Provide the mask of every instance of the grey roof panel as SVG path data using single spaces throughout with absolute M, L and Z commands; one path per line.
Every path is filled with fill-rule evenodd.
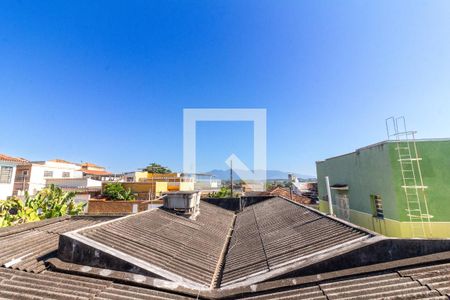
M 218 264 L 234 219 L 233 213 L 206 202 L 201 202 L 200 213 L 195 221 L 161 209 L 156 209 L 120 219 L 76 232 L 81 236 L 129 256 L 151 264 L 172 273 L 209 287 L 215 279 Z
M 0 230 L 0 266 L 4 266 L 26 271 L 38 273 L 45 270 L 45 265 L 44 258 L 56 252 L 58 248 L 59 235 L 65 232 L 102 222 L 112 218 L 96 217 L 80 217 L 68 218 L 64 217 L 62 218 L 54 219 L 50 222 L 44 221 L 15 226 Z
M 372 237 L 371 233 L 341 222 L 283 198 L 275 197 L 245 208 L 242 212 L 236 214 L 206 202 L 201 202 L 200 213 L 195 221 L 160 208 L 121 218 L 65 234 L 58 257 L 63 261 L 122 271 L 163 278 L 194 288 L 209 288 L 234 284 L 241 284 L 245 281 L 259 282 L 292 271 L 283 267 L 294 262 L 300 262 L 319 253 L 330 252 L 333 247 L 356 242 Z M 91 257 L 94 252 L 101 253 L 99 258 Z
M 369 233 L 336 221 L 297 204 L 280 198 L 273 198 L 248 207 L 237 216 L 233 233 L 225 260 L 222 281 L 222 285 L 258 274 L 268 272 L 280 265 L 288 263 L 293 260 L 325 250 L 337 245 L 355 240 L 364 237 L 369 237 Z
M 444 276 L 450 276 L 450 264 L 442 264 L 434 266 L 408 269 L 401 271 L 394 271 L 379 275 L 360 275 L 353 279 L 342 280 L 338 280 L 328 283 L 320 283 L 310 287 L 292 287 L 283 291 L 269 291 L 263 292 L 259 295 L 244 297 L 246 299 L 342 299 L 424 299 L 448 299 L 447 294 L 450 286 L 450 282 L 448 278 L 436 281 L 437 285 L 433 285 L 434 279 L 437 272 Z M 418 279 L 416 276 L 420 276 L 423 280 Z
M 28 273 L 20 271 L 0 268 L 0 298 L 3 299 L 100 299 L 186 299 L 186 297 L 160 291 L 150 289 L 124 285 L 115 283 L 111 281 L 79 276 L 46 271 L 39 274 Z

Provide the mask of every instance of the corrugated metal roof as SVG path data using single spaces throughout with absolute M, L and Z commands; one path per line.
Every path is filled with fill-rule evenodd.
M 368 233 L 346 225 L 289 201 L 278 198 L 273 198 L 248 207 L 242 212 L 237 215 L 235 226 L 226 257 L 222 280 L 222 284 L 226 284 L 260 274 L 265 273 L 279 266 L 312 254 L 329 249 L 334 246 L 369 236 Z
M 194 221 L 160 210 L 142 213 L 95 226 L 90 226 L 109 219 L 94 217 L 65 217 L 0 229 L 0 263 L 4 265 L 21 257 L 10 269 L 0 267 L 0 299 L 182 299 L 181 294 L 210 299 L 249 297 L 255 299 L 446 299 L 450 291 L 450 251 L 376 265 L 364 266 L 334 272 L 274 280 L 235 288 L 225 287 L 209 290 L 181 289 L 179 284 L 154 278 L 149 281 L 127 280 L 125 275 L 109 270 L 88 271 L 87 267 L 45 269 L 44 260 L 54 255 L 60 234 L 87 226 L 86 233 L 100 239 L 103 245 L 111 239 L 110 246 L 119 247 L 123 251 L 146 259 L 186 278 L 209 284 L 213 279 L 228 232 L 233 213 L 203 202 L 200 216 Z M 222 281 L 225 285 L 234 279 L 242 279 L 258 271 L 265 272 L 284 264 L 290 264 L 292 260 L 335 247 L 371 234 L 286 200 L 275 198 L 247 207 L 237 217 L 225 262 Z M 70 272 L 77 275 L 54 272 L 55 270 Z M 132 277 L 142 275 L 126 273 Z
M 41 222 L 29 223 L 8 228 L 4 228 L 0 229 L 0 266 L 4 266 L 29 272 L 39 273 L 45 270 L 45 258 L 55 253 L 58 248 L 59 235 L 65 232 L 91 225 L 111 219 L 110 217 L 76 217 L 72 218 L 60 218 Z
M 442 294 L 450 295 L 450 263 L 442 264 L 431 266 L 410 269 L 399 271 L 402 276 L 408 276 L 424 285 L 427 285 L 429 288 L 438 290 Z
M 309 287 L 292 287 L 282 291 L 270 292 L 263 292 L 257 296 L 243 297 L 246 299 L 340 299 L 344 300 L 359 299 L 449 299 L 450 287 L 450 265 L 449 263 L 416 268 L 409 268 L 378 275 L 361 275 L 353 279 L 341 280 L 337 280 L 333 282 L 317 284 Z
M 150 289 L 124 285 L 115 283 L 111 281 L 79 276 L 46 271 L 40 274 L 35 274 L 2 268 L 0 268 L 0 298 L 3 299 L 98 299 L 188 299 L 178 295 Z
M 201 202 L 199 215 L 195 221 L 161 209 L 157 209 L 121 219 L 94 227 L 85 229 L 77 233 L 103 245 L 131 256 L 198 283 L 210 286 L 215 278 L 217 266 L 234 219 L 234 214 L 209 203 Z
M 255 295 L 248 295 L 244 297 L 225 295 L 226 297 L 252 299 L 365 299 L 449 299 L 450 279 L 450 263 L 442 263 L 430 266 L 403 269 L 382 274 L 369 275 L 363 274 L 350 279 L 340 280 L 334 280 L 333 282 L 319 283 L 305 287 L 290 284 L 272 291 L 255 291 Z M 150 288 L 116 283 L 112 281 L 49 271 L 45 271 L 39 274 L 28 273 L 16 270 L 0 268 L 0 299 L 7 299 L 187 299 L 179 294 L 156 290 Z M 212 298 L 222 298 L 217 294 L 211 294 Z
M 235 217 L 234 213 L 202 201 L 199 216 L 195 221 L 162 209 L 144 212 L 66 234 L 60 254 L 62 260 L 94 267 L 111 268 L 127 272 L 130 264 L 139 269 L 138 273 L 149 274 L 177 282 L 187 287 L 203 288 L 260 282 L 293 271 L 292 263 L 302 263 L 311 257 L 326 253 L 330 255 L 333 248 L 342 245 L 357 247 L 356 243 L 374 236 L 368 232 L 336 220 L 284 198 L 274 197 L 246 208 Z M 98 260 L 94 257 L 89 259 L 93 249 L 108 258 Z M 124 262 L 128 264 L 118 266 L 116 262 Z M 118 258 L 112 262 L 111 256 Z M 228 236 L 233 228 L 230 240 Z M 77 250 L 73 247 L 82 247 Z

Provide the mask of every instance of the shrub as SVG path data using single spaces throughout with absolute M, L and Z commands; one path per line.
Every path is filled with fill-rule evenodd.
M 210 193 L 209 196 L 212 198 L 228 198 L 232 197 L 231 193 L 231 189 L 227 187 L 221 187 L 221 189 L 219 191 Z
M 135 199 L 135 195 L 132 193 L 130 189 L 125 189 L 121 183 L 108 183 L 104 188 L 103 192 L 103 196 L 104 196 L 109 200 L 126 200 L 126 201 Z
M 0 200 L 0 227 L 8 226 L 30 222 L 67 215 L 77 215 L 83 212 L 83 208 L 87 204 L 83 203 L 76 204 L 73 200 L 76 194 L 73 192 L 63 192 L 60 188 L 53 185 L 50 185 L 39 192 L 33 197 L 26 194 L 24 200 L 14 197 L 7 200 Z

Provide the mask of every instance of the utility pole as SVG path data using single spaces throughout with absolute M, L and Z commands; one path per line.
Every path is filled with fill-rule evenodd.
M 231 190 L 231 197 L 233 197 L 233 170 L 232 159 L 230 162 L 230 174 Z
M 327 176 L 325 176 L 326 187 L 327 191 L 329 207 L 329 214 L 334 216 L 332 203 L 331 190 L 329 181 L 329 177 Z
M 288 174 L 288 184 L 290 196 L 290 199 L 292 202 L 293 198 L 292 192 L 293 186 L 292 188 L 294 179 L 293 174 Z

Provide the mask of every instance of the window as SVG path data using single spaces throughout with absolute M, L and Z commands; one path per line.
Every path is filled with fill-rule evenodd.
M 44 177 L 53 177 L 53 171 L 44 171 Z
M 62 177 L 65 178 L 70 177 L 70 172 L 62 172 Z
M 28 174 L 28 170 L 23 170 L 22 173 L 23 176 L 27 176 Z
M 13 167 L 7 166 L 2 166 L 0 170 L 0 183 L 11 183 L 12 175 L 13 171 Z
M 380 196 L 381 195 L 370 195 L 371 201 L 372 213 L 373 217 L 384 219 L 384 216 L 382 204 L 382 200 Z
M 336 203 L 336 216 L 342 219 L 349 221 L 350 219 L 350 211 L 348 191 L 346 190 L 337 190 L 333 199 L 335 199 Z

